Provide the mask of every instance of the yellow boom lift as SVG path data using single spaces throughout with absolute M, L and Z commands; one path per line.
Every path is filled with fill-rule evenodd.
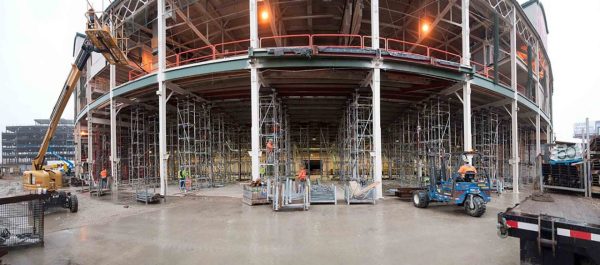
M 82 44 L 81 49 L 73 64 L 59 97 L 52 111 L 48 128 L 37 155 L 32 161 L 32 170 L 24 172 L 22 179 L 24 189 L 30 191 L 47 194 L 45 204 L 46 208 L 56 206 L 70 209 L 71 212 L 77 212 L 78 208 L 77 196 L 67 191 L 61 191 L 62 185 L 62 173 L 58 170 L 50 170 L 44 169 L 44 161 L 50 142 L 54 135 L 63 112 L 80 77 L 81 72 L 92 52 L 97 52 L 102 54 L 110 64 L 119 65 L 128 65 L 127 58 L 118 46 L 116 41 L 111 35 L 108 27 L 100 24 L 92 8 L 87 13 L 88 22 L 86 32 L 87 37 Z

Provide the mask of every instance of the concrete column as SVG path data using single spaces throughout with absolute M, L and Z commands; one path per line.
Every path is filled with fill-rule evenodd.
M 251 127 L 251 172 L 252 180 L 256 182 L 260 177 L 259 169 L 260 165 L 259 161 L 260 145 L 260 138 L 259 131 L 260 133 L 259 100 L 259 92 L 260 86 L 258 78 L 258 70 L 253 62 L 250 63 L 251 73 Z M 258 39 L 257 9 L 257 0 L 250 0 L 250 42 L 252 50 L 259 47 Z
M 116 65 L 110 65 L 110 82 L 109 80 L 110 90 L 109 94 L 110 96 L 110 151 L 111 171 L 111 175 L 113 179 L 113 190 L 117 190 L 118 186 L 118 169 L 117 146 L 117 121 L 116 119 L 117 115 L 116 108 L 113 91 L 116 86 Z
M 463 86 L 463 143 L 464 151 L 472 151 L 472 130 L 471 121 L 472 123 L 471 114 L 472 110 L 471 107 L 471 81 L 469 76 L 467 76 Z M 461 15 L 462 13 L 462 51 L 461 64 L 466 67 L 470 67 L 471 52 L 470 49 L 470 40 L 469 17 L 469 0 L 462 0 Z M 468 156 L 467 159 L 472 163 L 472 156 Z
M 167 143 L 166 134 L 167 130 L 166 117 L 166 108 L 167 96 L 164 72 L 166 68 L 166 30 L 165 26 L 166 26 L 164 13 L 165 7 L 165 0 L 158 0 L 157 3 L 158 14 L 157 12 L 158 26 L 158 66 L 157 77 L 158 89 L 157 94 L 159 98 L 159 149 L 160 159 L 159 163 L 160 187 L 160 195 L 167 195 L 167 161 L 168 157 L 167 150 Z
M 382 161 L 382 143 L 381 120 L 381 113 L 380 82 L 381 78 L 380 73 L 380 63 L 378 58 L 376 58 L 373 63 L 373 73 L 371 82 L 372 96 L 373 124 L 373 150 L 375 154 L 374 159 L 374 181 L 379 183 L 376 187 L 376 198 L 383 198 L 382 193 L 382 172 L 383 168 Z M 379 0 L 371 0 L 371 27 L 372 49 L 379 49 Z
M 518 7 L 513 7 L 511 19 L 510 42 L 511 45 L 510 50 L 511 81 L 511 87 L 514 92 L 513 97 L 514 95 L 513 101 L 511 104 L 512 137 L 512 168 L 513 188 L 513 192 L 518 193 L 519 191 L 519 152 L 518 129 L 518 121 L 517 117 L 518 107 L 517 72 L 516 55 L 517 51 L 516 42 L 516 12 L 515 8 Z

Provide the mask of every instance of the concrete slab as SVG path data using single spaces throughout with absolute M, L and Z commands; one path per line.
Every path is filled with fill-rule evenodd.
M 483 218 L 468 217 L 461 208 L 452 206 L 431 206 L 426 209 L 414 208 L 411 203 L 389 197 L 375 205 L 312 205 L 309 211 L 273 212 L 268 205 L 254 207 L 243 204 L 240 199 L 228 197 L 197 197 L 189 196 L 168 200 L 166 204 L 147 206 L 131 205 L 139 211 L 106 215 L 100 221 L 56 230 L 57 223 L 48 222 L 45 247 L 12 250 L 3 261 L 12 264 L 259 264 L 431 264 L 435 263 L 452 264 L 519 264 L 519 241 L 513 238 L 501 239 L 496 235 L 496 213 L 517 202 L 520 196 L 509 192 L 494 198 Z M 89 207 L 103 208 L 124 207 L 108 201 L 96 200 L 94 205 L 84 205 L 82 209 Z M 67 223 L 74 218 L 85 218 L 64 213 L 62 221 Z M 82 210 L 78 215 L 99 214 L 98 211 Z

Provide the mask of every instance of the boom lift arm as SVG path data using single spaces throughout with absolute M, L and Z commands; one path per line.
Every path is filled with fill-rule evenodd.
M 87 37 L 83 42 L 81 49 L 73 64 L 70 72 L 52 112 L 50 117 L 50 121 L 48 129 L 44 137 L 37 156 L 32 161 L 32 170 L 42 170 L 46 153 L 51 140 L 54 135 L 63 112 L 80 77 L 81 72 L 92 52 L 100 52 L 111 65 L 127 65 L 128 61 L 126 56 L 119 48 L 116 41 L 111 35 L 107 25 L 101 25 L 93 9 L 89 8 L 88 13 L 88 22 L 86 32 Z
M 88 38 L 86 38 L 83 43 L 80 51 L 72 67 L 70 72 L 51 114 L 48 129 L 44 137 L 37 155 L 32 161 L 32 170 L 42 170 L 46 153 L 51 140 L 58 126 L 61 117 L 73 91 L 80 77 L 82 70 L 91 54 L 94 50 L 94 47 Z

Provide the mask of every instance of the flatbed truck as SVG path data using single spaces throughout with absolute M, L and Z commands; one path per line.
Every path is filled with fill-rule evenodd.
M 551 194 L 552 202 L 534 200 L 531 195 L 520 203 L 498 214 L 498 232 L 501 237 L 515 237 L 520 239 L 520 259 L 522 264 L 600 264 L 600 200 L 592 198 L 561 194 Z

